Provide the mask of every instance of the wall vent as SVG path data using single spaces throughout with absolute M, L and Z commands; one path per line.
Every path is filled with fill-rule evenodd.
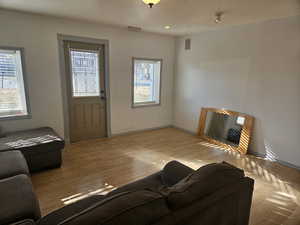
M 185 39 L 185 50 L 191 50 L 191 39 L 187 38 L 189 39 Z

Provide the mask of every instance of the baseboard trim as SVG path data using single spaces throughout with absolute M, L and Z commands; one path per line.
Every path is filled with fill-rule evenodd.
M 175 128 L 184 132 L 188 133 L 192 135 L 197 135 L 197 133 L 186 129 L 184 128 L 179 127 L 175 125 L 170 126 L 174 128 Z
M 271 160 L 285 166 L 295 169 L 300 170 L 300 166 L 295 165 L 291 163 L 278 159 L 273 159 L 275 160 Z M 264 158 L 262 159 L 268 160 L 270 159 L 267 159 L 266 154 L 259 153 L 257 152 L 253 152 L 252 151 L 248 152 L 248 153 L 257 157 Z
M 112 134 L 111 137 L 113 137 L 122 136 L 136 133 L 148 131 L 158 130 L 161 129 L 174 127 L 171 125 L 166 125 L 164 126 L 155 127 L 151 128 L 140 129 L 138 130 L 128 131 Z
M 285 166 L 296 169 L 300 171 L 300 166 L 295 165 L 285 161 L 279 160 L 277 160 L 278 163 Z
M 248 151 L 247 153 L 251 155 L 253 155 L 257 157 L 264 158 L 265 159 L 266 158 L 266 154 L 263 154 L 258 152 Z

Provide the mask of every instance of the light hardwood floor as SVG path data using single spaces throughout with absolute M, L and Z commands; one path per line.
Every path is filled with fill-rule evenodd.
M 255 179 L 255 188 L 250 223 L 252 225 L 300 225 L 300 171 L 248 155 L 243 156 L 233 152 L 224 151 L 201 145 L 199 138 L 174 128 L 167 128 L 153 131 L 148 131 L 105 139 L 100 139 L 81 142 L 67 146 L 64 153 L 64 162 L 62 168 L 51 170 L 32 175 L 32 180 L 44 215 L 55 209 L 94 193 L 106 193 L 114 188 L 138 179 L 160 170 L 169 160 L 178 160 L 195 169 L 208 163 L 226 161 L 244 169 L 247 175 Z

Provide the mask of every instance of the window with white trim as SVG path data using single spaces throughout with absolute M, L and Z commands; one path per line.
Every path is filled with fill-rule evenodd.
M 162 60 L 154 59 L 144 59 L 134 58 L 133 61 L 133 107 L 143 106 L 150 105 L 160 105 L 160 92 L 161 74 Z
M 0 47 L 0 119 L 4 119 L 8 118 L 28 116 L 29 114 L 28 104 L 27 103 L 25 89 L 22 61 L 22 49 L 14 48 L 10 48 L 6 49 Z

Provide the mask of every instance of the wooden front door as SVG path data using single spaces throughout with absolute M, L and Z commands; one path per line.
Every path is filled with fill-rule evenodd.
M 104 59 L 104 46 L 100 45 L 69 41 L 64 41 L 64 53 L 65 55 L 67 83 L 69 118 L 70 140 L 72 142 L 94 138 L 107 137 L 106 120 L 106 102 Z

